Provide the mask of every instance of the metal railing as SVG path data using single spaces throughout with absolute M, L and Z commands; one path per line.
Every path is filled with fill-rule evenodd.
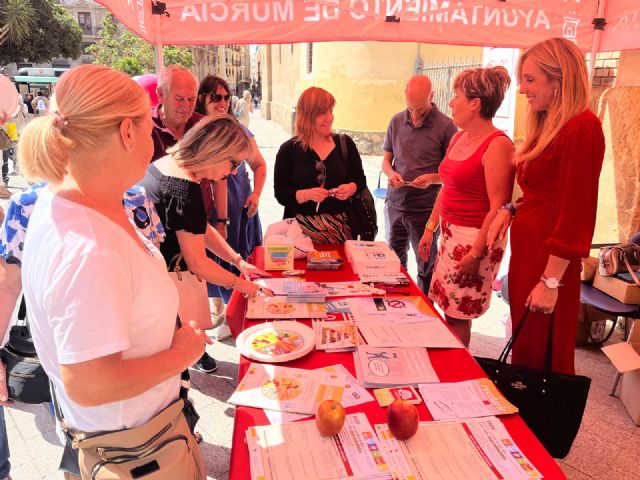
M 482 59 L 475 57 L 453 58 L 448 61 L 442 61 L 426 64 L 422 67 L 417 69 L 417 74 L 427 75 L 431 79 L 434 93 L 433 100 L 439 110 L 448 115 L 451 113 L 449 103 L 452 96 L 452 83 L 456 76 L 465 69 L 482 67 Z

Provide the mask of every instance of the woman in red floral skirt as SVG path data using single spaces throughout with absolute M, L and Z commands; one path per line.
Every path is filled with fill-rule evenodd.
M 488 228 L 500 207 L 510 201 L 514 180 L 513 143 L 504 133 L 493 125 L 492 119 L 502 102 L 511 79 L 504 67 L 470 69 L 461 72 L 454 81 L 454 96 L 450 102 L 454 122 L 461 130 L 452 138 L 449 149 L 439 168 L 439 174 L 443 185 L 419 245 L 419 254 L 426 258 L 434 240 L 433 235 L 439 221 L 441 228 L 441 241 L 430 289 L 429 297 L 443 309 L 446 320 L 465 346 L 469 346 L 472 320 L 483 314 L 490 305 L 491 291 L 504 250 L 505 240 L 488 255 L 486 246 Z

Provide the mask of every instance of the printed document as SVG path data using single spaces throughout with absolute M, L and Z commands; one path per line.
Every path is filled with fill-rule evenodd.
M 341 364 L 331 365 L 318 370 L 326 372 L 341 374 L 345 376 L 346 380 L 343 393 L 340 402 L 345 408 L 373 401 L 374 397 L 368 392 L 368 390 L 360 385 L 355 377 Z M 300 414 L 264 409 L 265 414 L 272 425 L 293 422 L 304 418 L 308 418 L 309 414 Z
M 415 347 L 438 348 L 465 348 L 462 344 L 439 319 L 431 319 L 419 323 L 405 324 L 400 324 L 384 322 L 377 323 L 369 322 L 358 324 L 358 328 L 368 345 L 374 347 Z
M 431 363 L 426 348 L 379 348 L 360 344 L 354 353 L 354 363 L 356 370 L 356 376 L 360 384 L 368 388 L 390 387 L 400 385 L 407 385 L 416 386 L 420 383 L 439 382 L 438 377 Z
M 318 404 L 325 399 L 331 399 L 340 402 L 343 394 L 346 377 L 342 374 L 317 370 L 309 370 L 265 364 L 251 363 L 246 373 L 229 399 L 228 403 L 260 408 L 306 414 L 315 414 Z
M 330 437 L 320 436 L 314 420 L 277 425 L 251 427 L 247 429 L 246 436 L 250 458 L 251 480 L 337 480 L 392 479 L 375 433 L 364 413 L 348 414 L 340 434 Z
M 395 479 L 404 480 L 503 480 L 530 480 L 543 478 L 515 443 L 500 420 L 494 417 L 454 422 L 420 422 L 419 429 L 415 436 L 405 441 L 398 441 L 391 434 L 387 424 L 379 424 L 375 426 L 383 451 Z
M 258 296 L 249 300 L 246 317 L 248 319 L 290 319 L 313 318 L 325 318 L 327 315 L 324 303 L 296 303 L 289 301 L 286 296 L 276 296 L 270 297 L 262 296 Z
M 489 378 L 481 378 L 462 382 L 429 384 L 419 384 L 419 391 L 434 420 L 446 420 L 483 417 L 516 413 L 518 409 L 505 398 Z

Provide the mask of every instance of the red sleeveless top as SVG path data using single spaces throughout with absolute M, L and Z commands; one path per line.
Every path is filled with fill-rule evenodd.
M 448 153 L 459 138 L 450 144 L 448 151 L 439 168 L 439 174 L 444 187 L 442 193 L 440 212 L 441 218 L 450 223 L 460 226 L 480 228 L 490 208 L 490 204 L 487 192 L 482 158 L 492 140 L 499 136 L 505 135 L 503 131 L 498 130 L 487 137 L 474 153 L 464 160 L 453 160 L 449 158 Z

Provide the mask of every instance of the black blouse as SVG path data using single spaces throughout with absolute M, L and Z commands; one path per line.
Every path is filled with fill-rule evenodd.
M 316 169 L 316 162 L 321 159 L 313 149 L 303 150 L 300 143 L 294 137 L 281 145 L 276 157 L 274 173 L 274 186 L 275 196 L 278 202 L 285 207 L 283 218 L 293 218 L 296 214 L 311 215 L 316 214 L 316 202 L 311 201 L 300 204 L 296 201 L 295 195 L 296 191 L 320 186 L 317 179 L 319 173 Z M 337 134 L 332 134 L 335 146 L 325 160 L 326 172 L 325 189 L 335 188 L 342 184 L 353 182 L 357 185 L 356 194 L 360 193 L 366 185 L 366 179 L 357 147 L 350 137 L 346 136 L 348 159 L 346 163 L 341 152 L 339 137 Z M 344 201 L 328 196 L 320 205 L 317 213 L 343 213 L 349 211 L 349 200 Z
M 160 250 L 169 269 L 173 270 L 175 263 L 174 257 L 181 251 L 176 232 L 182 230 L 195 234 L 205 234 L 207 227 L 207 220 L 204 203 L 199 184 L 186 179 L 163 175 L 153 163 L 148 168 L 145 177 L 140 183 L 144 188 L 148 197 L 154 204 L 166 233 L 166 238 L 160 246 Z M 180 263 L 180 269 L 186 272 L 187 268 L 184 258 Z

